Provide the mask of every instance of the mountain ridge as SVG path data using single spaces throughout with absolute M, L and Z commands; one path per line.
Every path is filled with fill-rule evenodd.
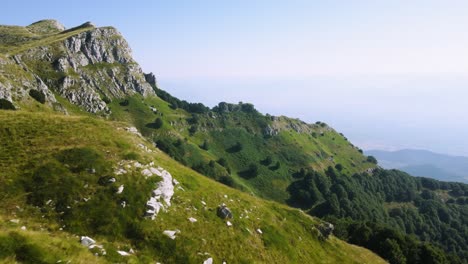
M 9 244 L 9 257 L 22 247 L 30 232 L 16 236 L 17 220 L 30 219 L 34 232 L 43 228 L 97 238 L 109 256 L 99 249 L 90 252 L 103 255 L 99 260 L 113 262 L 148 262 L 155 261 L 200 263 L 210 257 L 219 262 L 224 256 L 229 262 L 302 261 L 319 262 L 326 259 L 332 262 L 380 262 L 381 258 L 327 235 L 327 225 L 313 215 L 335 224 L 335 236 L 357 245 L 366 247 L 392 263 L 466 263 L 467 224 L 465 220 L 468 197 L 468 185 L 412 177 L 400 171 L 380 169 L 375 158 L 366 156 L 344 136 L 323 122 L 307 124 L 297 119 L 260 114 L 250 103 L 220 103 L 212 108 L 178 99 L 158 87 L 154 74 L 144 74 L 133 60 L 127 43 L 113 27 L 98 28 L 87 23 L 64 31 L 33 35 L 23 27 L 0 27 L 4 38 L 0 44 L 0 109 L 19 109 L 15 112 L 1 110 L 0 136 L 4 152 L 0 153 L 0 164 L 9 171 L 0 177 L 0 187 L 4 187 L 4 219 L 15 220 L 3 225 L 0 247 Z M 153 188 L 163 170 L 167 170 L 180 185 L 174 188 L 174 196 L 169 204 L 160 200 L 163 194 Z M 217 207 L 223 203 L 233 210 L 235 219 L 223 221 L 216 216 Z M 153 223 L 143 215 L 154 212 L 164 207 Z M 122 250 L 128 253 L 135 250 L 127 260 L 115 254 Z M 18 36 L 26 39 L 12 46 Z M 254 247 L 249 247 L 238 242 L 245 240 Z M 211 234 L 212 239 L 204 238 L 204 232 Z M 41 24 L 47 28 L 51 22 L 47 21 Z M 65 256 L 59 252 L 54 252 L 54 256 Z M 33 188 L 46 184 L 47 188 Z M 287 205 L 302 209 L 289 209 Z
M 58 28 L 50 28 L 51 20 L 33 24 L 42 35 L 26 34 L 23 27 L 0 27 L 2 34 L 11 31 L 17 36 L 25 33 L 24 42 L 3 41 L 0 47 L 0 147 L 0 184 L 2 204 L 0 208 L 0 262 L 49 263 L 68 261 L 79 263 L 201 263 L 208 261 L 235 263 L 294 262 L 298 261 L 344 263 L 385 263 L 382 259 L 368 250 L 342 241 L 333 236 L 326 237 L 319 231 L 323 222 L 300 211 L 274 202 L 264 200 L 225 186 L 202 175 L 175 161 L 155 147 L 154 138 L 142 136 L 136 126 L 147 136 L 153 128 L 146 127 L 147 122 L 140 122 L 139 118 L 153 118 L 165 109 L 167 117 L 187 114 L 170 108 L 168 104 L 156 96 L 156 92 L 145 79 L 156 85 L 150 74 L 145 76 L 131 56 L 127 45 L 114 28 L 97 28 L 88 24 L 57 32 Z M 164 205 L 154 220 L 144 216 L 160 201 L 154 185 L 159 186 L 161 170 L 166 170 L 173 175 L 174 194 L 170 203 L 161 201 Z M 226 203 L 234 215 L 233 219 L 221 219 L 216 214 L 217 206 Z M 182 122 L 177 118 L 163 120 L 169 122 Z M 175 128 L 165 130 L 169 134 L 176 133 Z M 5 105 L 17 111 L 3 110 Z

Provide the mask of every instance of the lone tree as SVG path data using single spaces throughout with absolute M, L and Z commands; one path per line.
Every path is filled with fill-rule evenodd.
M 162 119 L 158 117 L 158 119 L 157 117 L 154 123 L 154 128 L 158 129 L 162 127 L 163 125 L 163 121 Z

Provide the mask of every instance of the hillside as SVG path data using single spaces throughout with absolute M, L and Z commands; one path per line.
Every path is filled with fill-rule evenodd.
M 223 259 L 230 263 L 275 262 L 295 262 L 299 261 L 341 263 L 377 263 L 383 261 L 368 251 L 345 243 L 335 238 L 320 241 L 317 228 L 320 222 L 294 209 L 275 203 L 262 200 L 224 186 L 200 175 L 174 161 L 156 149 L 143 138 L 125 129 L 127 124 L 110 122 L 88 117 L 70 116 L 19 111 L 15 112 L 0 111 L 1 172 L 0 243 L 0 256 L 6 263 L 14 259 L 28 263 L 46 263 L 71 260 L 78 263 L 101 262 L 128 262 L 201 263 L 211 256 L 217 264 Z M 175 188 L 170 207 L 158 214 L 155 220 L 144 217 L 147 202 L 158 178 L 142 176 L 143 167 L 135 166 L 136 162 L 166 169 L 179 183 Z M 84 247 L 77 236 L 89 236 L 105 247 L 106 256 L 96 257 Z M 234 214 L 231 227 L 216 215 L 216 207 L 225 202 Z M 179 230 L 174 241 L 162 234 L 164 230 Z M 129 252 L 131 248 L 135 252 L 128 257 L 117 255 L 117 250 Z M 195 218 L 198 222 L 191 223 L 188 218 Z M 124 186 L 123 192 L 119 193 L 119 186 Z M 121 167 L 128 172 L 118 173 Z
M 47 263 L 63 259 L 79 261 L 128 262 L 201 263 L 211 256 L 217 263 L 224 259 L 229 263 L 299 262 L 316 263 L 377 263 L 383 260 L 364 249 L 346 243 L 333 236 L 327 240 L 326 224 L 316 216 L 335 224 L 334 234 L 344 240 L 370 249 L 391 263 L 466 263 L 468 259 L 468 185 L 412 177 L 400 171 L 380 169 L 375 158 L 366 156 L 343 135 L 323 122 L 308 124 L 297 119 L 264 115 L 248 103 L 233 104 L 222 102 L 213 108 L 175 98 L 159 87 L 153 74 L 145 74 L 133 59 L 129 46 L 117 30 L 111 27 L 100 28 L 88 23 L 66 30 L 55 20 L 43 20 L 26 27 L 0 26 L 0 112 L 0 173 L 2 234 L 0 238 L 0 259 Z M 91 252 L 104 256 L 96 258 L 81 246 L 79 236 L 89 236 L 98 241 Z M 224 203 L 232 210 L 233 220 L 223 220 L 217 216 L 217 207 Z M 48 239 L 61 246 L 45 246 Z
M 327 239 L 320 230 L 324 224 L 302 212 L 277 203 L 263 200 L 213 181 L 178 163 L 157 149 L 133 127 L 142 125 L 132 111 L 126 105 L 156 103 L 160 109 L 168 106 L 155 93 L 130 55 L 128 46 L 115 29 L 95 27 L 89 23 L 65 31 L 57 21 L 44 20 L 27 27 L 1 26 L 0 108 L 18 111 L 0 110 L 0 190 L 2 202 L 0 206 L 0 262 L 47 263 L 65 262 L 82 263 L 203 263 L 211 258 L 216 263 L 264 263 L 305 261 L 309 263 L 385 263 L 382 259 L 366 249 L 348 244 L 332 236 Z M 234 218 L 226 220 L 217 216 L 218 206 L 225 203 L 231 211 Z M 187 115 L 180 111 L 173 111 L 172 116 Z
M 388 151 L 374 150 L 366 151 L 367 154 L 375 156 L 383 167 L 390 169 L 399 169 L 415 176 L 423 176 L 446 181 L 454 181 L 468 183 L 468 158 L 459 156 L 455 156 L 445 155 L 423 150 L 419 150 L 405 149 L 406 150 L 392 151 Z

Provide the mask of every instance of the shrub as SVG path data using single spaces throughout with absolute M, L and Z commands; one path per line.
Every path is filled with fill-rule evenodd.
M 109 97 L 105 96 L 101 99 L 107 104 L 110 104 L 111 103 L 111 99 Z
M 222 176 L 219 178 L 219 182 L 224 184 L 225 185 L 232 187 L 235 187 L 235 183 L 233 179 L 229 176 Z
M 335 167 L 338 171 L 342 171 L 343 169 L 343 165 L 339 163 L 335 165 Z
M 45 95 L 43 92 L 36 90 L 32 89 L 29 91 L 29 95 L 37 101 L 42 104 L 44 104 L 46 100 Z
M 228 164 L 225 158 L 221 158 L 217 161 L 221 166 L 226 167 L 228 166 Z
M 243 147 L 242 143 L 238 142 L 236 144 L 231 147 L 227 149 L 227 152 L 231 153 L 235 153 L 240 151 L 244 148 Z
M 15 106 L 9 101 L 5 99 L 0 99 L 0 109 L 7 110 L 16 110 Z
M 203 144 L 199 147 L 203 149 L 205 150 L 208 150 L 209 148 L 209 144 L 207 140 L 204 140 Z
M 367 161 L 371 163 L 376 164 L 378 163 L 376 158 L 372 156 L 368 156 L 367 159 Z
M 257 165 L 252 163 L 252 164 L 249 165 L 248 169 L 247 169 L 243 171 L 239 172 L 239 176 L 240 176 L 246 179 L 254 178 L 254 177 L 258 176 L 259 172 L 258 170 L 258 166 Z
M 126 99 L 119 103 L 120 106 L 128 106 L 130 102 L 128 101 L 130 100 Z

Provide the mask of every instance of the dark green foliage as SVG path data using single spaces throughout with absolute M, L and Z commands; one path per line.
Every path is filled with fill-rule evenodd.
M 222 176 L 219 178 L 219 182 L 220 182 L 226 185 L 231 187 L 235 187 L 236 185 L 233 179 L 231 178 L 233 177 L 227 176 Z
M 209 144 L 207 140 L 204 140 L 201 146 L 199 147 L 202 148 L 204 150 L 209 150 Z
M 238 111 L 246 113 L 249 113 L 258 114 L 258 112 L 255 108 L 253 104 L 240 102 L 237 104 L 231 104 L 224 102 L 220 102 L 217 106 L 213 107 L 212 111 L 220 113 L 238 112 Z
M 221 166 L 226 167 L 228 166 L 227 162 L 225 158 L 221 158 L 217 161 Z
M 367 159 L 368 162 L 375 164 L 379 163 L 378 162 L 376 158 L 372 156 L 368 156 Z
M 39 102 L 39 103 L 44 104 L 46 100 L 45 94 L 43 92 L 36 90 L 32 89 L 30 90 L 29 91 L 29 95 L 34 99 Z
M 178 161 L 182 161 L 185 154 L 185 144 L 182 144 L 182 142 L 178 140 L 174 141 L 168 138 L 163 138 L 158 140 L 157 139 L 156 145 L 157 147 Z
M 23 185 L 28 194 L 27 199 L 29 204 L 42 207 L 50 200 L 54 202 L 56 211 L 61 212 L 67 209 L 67 206 L 71 205 L 75 199 L 79 199 L 79 192 L 82 187 L 79 182 L 69 170 L 69 169 L 59 162 L 51 162 L 40 167 L 30 176 L 25 179 Z
M 15 106 L 9 101 L 5 99 L 1 98 L 0 101 L 0 109 L 5 110 L 16 110 Z
M 258 176 L 259 172 L 258 167 L 257 165 L 252 163 L 249 166 L 246 170 L 239 172 L 239 175 L 244 178 L 246 179 L 250 179 Z
M 154 88 L 155 91 L 158 97 L 169 103 L 171 108 L 174 109 L 181 108 L 185 110 L 190 113 L 205 113 L 209 111 L 209 108 L 204 105 L 200 103 L 190 103 L 184 100 L 180 100 L 174 97 L 165 91 L 161 90 L 157 88 Z
M 106 96 L 105 95 L 102 99 L 106 104 L 110 104 L 112 102 L 110 98 Z
M 130 102 L 128 99 L 126 99 L 122 101 L 118 104 L 121 106 L 129 106 Z
M 6 236 L 0 236 L 0 260 L 1 260 L 7 257 L 15 257 L 16 261 L 23 263 L 32 264 L 37 264 L 48 263 L 44 260 L 46 255 L 44 251 L 36 245 L 29 242 L 20 234 L 16 232 L 11 232 Z
M 466 185 L 458 183 L 442 183 L 424 178 L 416 178 L 395 170 L 376 170 L 372 176 L 364 174 L 356 174 L 351 177 L 342 175 L 330 166 L 323 174 L 311 171 L 303 178 L 291 184 L 288 189 L 290 196 L 289 204 L 306 209 L 311 208 L 309 212 L 313 215 L 321 217 L 335 217 L 339 218 L 348 217 L 356 221 L 368 221 L 388 225 L 391 231 L 416 235 L 420 240 L 427 241 L 450 252 L 455 253 L 462 259 L 467 259 L 467 251 L 464 246 L 468 239 L 468 229 L 465 219 L 468 213 L 465 203 L 465 197 L 461 197 L 459 205 L 453 202 L 457 201 L 452 198 L 452 203 L 445 203 L 440 200 L 437 194 L 440 186 L 451 189 L 464 189 Z M 379 248 L 375 248 L 359 240 L 365 239 L 369 224 L 360 228 L 350 242 L 367 247 L 395 263 L 404 263 L 404 258 L 409 263 L 423 263 L 414 261 L 401 243 L 396 239 L 400 248 L 396 247 L 395 241 L 390 240 L 386 241 L 387 238 L 395 240 L 391 237 L 377 236 L 371 244 L 380 244 Z M 412 203 L 415 207 L 398 207 L 386 210 L 384 204 L 389 203 Z M 349 231 L 344 231 L 338 221 L 337 226 L 337 233 L 344 239 Z M 443 253 L 444 257 L 448 258 L 447 254 Z
M 339 163 L 335 165 L 335 169 L 339 170 L 337 171 L 342 171 L 343 169 L 343 165 Z
M 161 128 L 163 125 L 163 120 L 159 117 L 157 118 L 156 118 L 154 122 L 146 125 L 146 127 L 150 128 L 157 129 Z
M 273 161 L 273 160 L 271 156 L 267 156 L 264 160 L 261 161 L 261 164 L 265 166 L 269 166 Z
M 237 144 L 235 144 L 229 148 L 225 150 L 229 153 L 234 153 L 242 151 L 243 147 L 242 143 L 238 142 L 235 143 Z
M 271 166 L 270 169 L 274 171 L 280 169 L 281 165 L 282 164 L 278 161 L 277 161 L 274 166 Z
M 188 129 L 190 135 L 193 136 L 197 131 L 198 130 L 196 125 L 192 125 L 189 129 L 189 131 Z

